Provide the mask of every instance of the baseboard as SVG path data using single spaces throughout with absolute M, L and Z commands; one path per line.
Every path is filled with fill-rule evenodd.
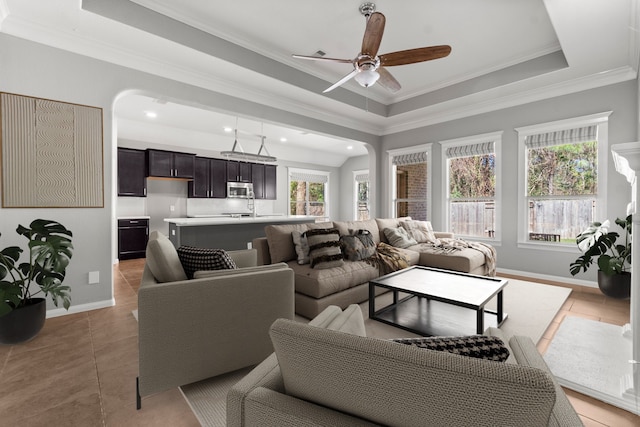
M 63 308 L 58 308 L 47 310 L 46 317 L 49 318 L 57 317 L 66 315 L 94 310 L 104 308 L 115 306 L 115 298 L 110 298 L 112 299 L 95 302 L 84 304 L 77 305 L 73 305 L 67 310 Z
M 503 274 L 526 277 L 543 281 L 548 282 L 553 282 L 572 285 L 580 286 L 588 288 L 593 288 L 598 289 L 597 282 L 588 281 L 584 280 L 569 278 L 557 276 L 541 274 L 525 271 L 498 268 L 496 273 L 498 276 L 502 273 Z

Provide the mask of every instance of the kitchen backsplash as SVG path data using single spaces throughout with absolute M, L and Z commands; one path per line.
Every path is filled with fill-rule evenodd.
M 147 197 L 118 197 L 116 211 L 118 217 L 145 216 L 150 216 L 150 231 L 157 230 L 168 235 L 168 224 L 164 222 L 164 218 L 171 218 L 201 215 L 213 215 L 231 213 L 250 213 L 246 199 L 187 199 L 187 182 L 175 180 L 158 180 L 150 179 L 147 183 Z M 257 214 L 272 214 L 285 212 L 274 212 L 275 200 L 255 200 Z

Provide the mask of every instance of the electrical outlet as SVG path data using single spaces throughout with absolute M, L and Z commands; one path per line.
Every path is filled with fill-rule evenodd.
M 175 211 L 175 207 L 174 205 L 170 205 L 170 211 L 173 212 Z
M 100 282 L 99 275 L 99 271 L 93 271 L 88 273 L 88 284 L 97 284 Z

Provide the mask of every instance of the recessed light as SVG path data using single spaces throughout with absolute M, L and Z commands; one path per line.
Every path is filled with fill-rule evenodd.
M 287 142 L 287 138 L 283 137 L 279 139 L 281 140 L 279 141 L 283 142 Z
M 157 113 L 153 111 L 146 111 L 145 114 L 146 117 L 149 118 L 155 118 L 157 117 Z
M 353 148 L 354 147 L 350 145 L 348 146 L 347 147 L 348 150 L 352 150 Z
M 227 126 L 228 127 L 224 127 L 224 131 L 227 132 L 232 132 L 233 130 L 232 128 Z

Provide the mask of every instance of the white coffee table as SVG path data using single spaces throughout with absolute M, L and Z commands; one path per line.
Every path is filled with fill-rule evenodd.
M 503 312 L 503 290 L 508 283 L 506 279 L 474 275 L 452 271 L 419 266 L 413 266 L 378 278 L 369 282 L 369 318 L 427 336 L 440 336 L 470 334 L 482 334 L 487 326 L 499 327 L 507 318 L 507 314 Z M 376 309 L 376 287 L 388 288 L 393 294 L 392 303 Z M 495 297 L 497 300 L 497 311 L 485 310 L 485 305 Z

